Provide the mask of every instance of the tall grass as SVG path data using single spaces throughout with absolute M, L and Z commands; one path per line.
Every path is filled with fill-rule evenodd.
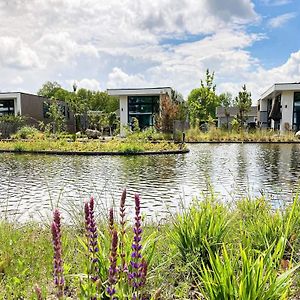
M 263 129 L 249 132 L 245 131 L 238 132 L 226 130 L 212 127 L 208 132 L 203 132 L 198 128 L 190 128 L 186 133 L 186 142 L 207 142 L 211 141 L 220 142 L 235 142 L 239 141 L 250 142 L 280 142 L 299 141 L 299 139 L 295 136 L 294 132 L 287 131 L 281 132 L 270 130 L 265 130 Z

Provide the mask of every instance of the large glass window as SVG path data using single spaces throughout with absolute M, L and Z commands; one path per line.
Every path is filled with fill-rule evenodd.
M 300 130 L 300 92 L 295 92 L 294 95 L 294 101 L 293 118 L 293 126 L 294 130 Z
M 128 99 L 128 103 L 129 121 L 130 125 L 132 122 L 132 118 L 134 117 L 138 119 L 140 128 L 142 129 L 146 127 L 154 125 L 154 115 L 159 112 L 159 96 L 129 96 Z
M 0 115 L 13 114 L 14 114 L 14 99 L 7 99 L 3 100 L 0 100 Z

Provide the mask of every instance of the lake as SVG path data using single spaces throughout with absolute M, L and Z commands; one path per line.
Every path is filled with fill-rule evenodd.
M 135 156 L 94 156 L 55 156 L 12 154 L 0 154 L 0 169 L 1 179 L 0 208 L 2 216 L 17 217 L 21 220 L 39 219 L 50 213 L 52 207 L 58 206 L 71 214 L 80 209 L 86 199 L 93 195 L 98 203 L 98 211 L 105 214 L 111 205 L 118 205 L 122 189 L 126 187 L 128 191 L 128 198 L 127 203 L 129 212 L 133 206 L 133 194 L 138 191 L 141 195 L 143 213 L 151 219 L 160 219 L 169 213 L 177 210 L 182 205 L 186 206 L 194 196 L 199 196 L 213 190 L 222 201 L 231 201 L 246 196 L 266 195 L 274 204 L 290 201 L 298 186 L 300 173 L 300 145 L 296 144 L 189 144 L 190 153 L 178 155 Z

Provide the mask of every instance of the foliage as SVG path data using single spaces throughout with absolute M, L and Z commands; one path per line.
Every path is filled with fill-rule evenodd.
M 40 96 L 51 99 L 51 98 L 55 98 L 55 95 L 57 91 L 62 90 L 61 85 L 58 83 L 54 81 L 55 82 L 46 81 L 38 91 L 37 94 Z M 63 100 L 62 98 L 61 100 Z
M 13 138 L 18 139 L 25 139 L 34 138 L 38 136 L 41 136 L 40 133 L 37 128 L 36 128 L 32 126 L 22 126 L 13 136 Z
M 192 127 L 186 131 L 186 141 L 189 142 L 250 142 L 294 142 L 298 141 L 294 134 L 290 132 L 283 132 L 279 135 L 275 132 L 271 130 L 257 130 L 253 132 L 250 132 L 234 130 L 230 131 L 219 128 L 212 128 L 207 132 L 202 132 L 198 127 Z
M 164 133 L 172 133 L 173 131 L 173 125 L 174 121 L 178 118 L 179 110 L 179 104 L 173 100 L 167 95 L 163 97 L 161 101 L 160 112 L 159 116 L 156 116 L 156 120 L 155 125 L 158 130 Z
M 179 146 L 177 144 L 161 141 L 163 142 L 153 143 L 150 141 L 137 139 L 135 138 L 123 140 L 116 139 L 104 142 L 97 140 L 82 141 L 78 140 L 68 139 L 51 139 L 41 139 L 26 141 L 20 141 L 16 140 L 8 142 L 0 142 L 0 149 L 14 150 L 16 146 L 24 151 L 67 151 L 72 152 L 76 151 L 81 152 L 81 151 L 90 152 L 113 152 L 132 153 L 148 151 L 153 151 L 158 152 L 168 150 L 178 150 Z
M 250 110 L 252 104 L 251 93 L 247 91 L 246 86 L 247 85 L 243 85 L 242 87 L 242 91 L 240 91 L 238 95 L 235 99 L 234 101 L 234 105 L 238 108 L 237 120 L 239 121 L 240 128 L 243 129 L 247 118 L 247 114 Z
M 128 201 L 125 206 L 120 204 L 119 210 L 114 208 L 107 218 L 96 219 L 97 213 L 103 210 L 101 206 L 93 214 L 97 227 L 88 217 L 84 219 L 82 213 L 76 210 L 67 209 L 63 210 L 64 216 L 68 213 L 70 224 L 61 223 L 61 243 L 58 248 L 57 233 L 54 237 L 56 249 L 62 249 L 62 258 L 64 265 L 64 299 L 90 299 L 97 292 L 98 299 L 109 299 L 107 288 L 113 283 L 118 299 L 131 299 L 132 293 L 138 291 L 138 299 L 220 299 L 288 299 L 296 299 L 299 295 L 299 273 L 294 271 L 298 268 L 300 244 L 296 242 L 299 236 L 300 225 L 299 221 L 300 209 L 299 199 L 296 197 L 291 205 L 286 206 L 283 210 L 273 208 L 265 198 L 245 199 L 230 203 L 230 207 L 217 201 L 212 191 L 202 202 L 196 201 L 173 219 L 162 220 L 158 223 L 146 223 L 135 210 L 134 217 L 143 222 L 143 228 L 125 219 L 125 208 L 131 217 L 129 209 L 136 206 Z M 5 215 L 0 224 L 0 299 L 37 299 L 33 288 L 38 283 L 42 299 L 56 299 L 53 280 L 53 252 L 50 237 L 50 229 L 48 224 L 8 222 Z M 127 266 L 133 255 L 132 242 L 135 238 L 142 245 L 141 254 L 148 263 L 148 267 L 145 286 L 135 291 L 122 271 L 124 257 Z M 116 281 L 108 280 L 111 268 L 115 261 L 117 268 L 114 273 Z M 116 251 L 112 251 L 113 243 L 114 232 L 118 233 L 118 241 Z M 97 273 L 91 266 L 97 260 Z M 178 251 L 184 245 L 188 251 Z M 97 282 L 92 280 L 93 275 L 97 275 Z M 133 270 L 128 266 L 129 274 Z
M 211 74 L 207 68 L 205 81 L 201 80 L 200 87 L 192 90 L 188 96 L 188 100 L 189 114 L 192 125 L 197 126 L 199 125 L 199 122 L 204 122 L 208 121 L 209 117 L 215 119 L 215 112 L 216 108 L 219 104 L 219 97 L 215 94 L 216 86 L 214 83 L 214 72 Z
M 198 286 L 201 293 L 205 299 L 214 300 L 219 300 L 236 299 L 241 300 L 252 299 L 269 300 L 286 299 L 289 293 L 292 282 L 291 278 L 297 267 L 289 270 L 279 275 L 279 264 L 284 250 L 285 242 L 281 237 L 277 243 L 272 243 L 265 251 L 260 253 L 257 258 L 241 246 L 239 254 L 236 258 L 232 253 L 229 253 L 224 245 L 222 251 L 222 256 L 215 253 L 209 248 L 209 255 L 210 267 L 202 263 L 198 276 Z
M 25 121 L 24 117 L 23 117 L 19 115 L 16 116 L 12 115 L 2 115 L 4 116 L 0 116 L 0 138 L 7 138 L 9 137 L 16 132 L 20 128 L 24 125 Z
M 48 110 L 47 114 L 51 121 L 51 128 L 53 133 L 59 133 L 65 130 L 65 126 L 66 122 L 65 118 L 61 110 L 61 107 L 56 99 L 52 99 L 50 103 L 51 104 L 47 103 L 44 104 L 48 105 Z
M 190 208 L 179 215 L 177 217 L 174 221 L 174 226 L 171 230 L 172 241 L 180 253 L 180 257 L 184 263 L 192 264 L 194 266 L 198 265 L 200 261 L 204 262 L 206 264 L 209 260 L 209 255 L 208 248 L 216 254 L 219 253 L 222 244 L 228 232 L 230 221 L 229 215 L 227 210 L 224 206 L 213 199 L 207 198 L 202 201 L 195 199 Z
M 219 100 L 220 104 L 224 109 L 224 113 L 226 117 L 226 127 L 228 130 L 229 126 L 229 118 L 230 116 L 229 107 L 231 107 L 233 103 L 232 94 L 228 93 L 223 93 L 219 95 Z

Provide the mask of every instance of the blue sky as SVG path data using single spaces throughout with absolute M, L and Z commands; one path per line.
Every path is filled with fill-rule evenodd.
M 192 89 L 198 87 L 207 67 L 216 74 L 217 93 L 230 92 L 235 96 L 245 83 L 252 94 L 253 102 L 258 99 L 260 94 L 276 82 L 300 82 L 300 41 L 299 37 L 300 19 L 300 0 L 294 0 L 146 0 L 9 0 L 0 0 L 0 91 L 23 91 L 35 93 L 45 81 L 57 81 L 64 87 L 70 89 L 74 81 L 81 87 L 99 90 L 110 88 L 172 86 L 186 97 Z

